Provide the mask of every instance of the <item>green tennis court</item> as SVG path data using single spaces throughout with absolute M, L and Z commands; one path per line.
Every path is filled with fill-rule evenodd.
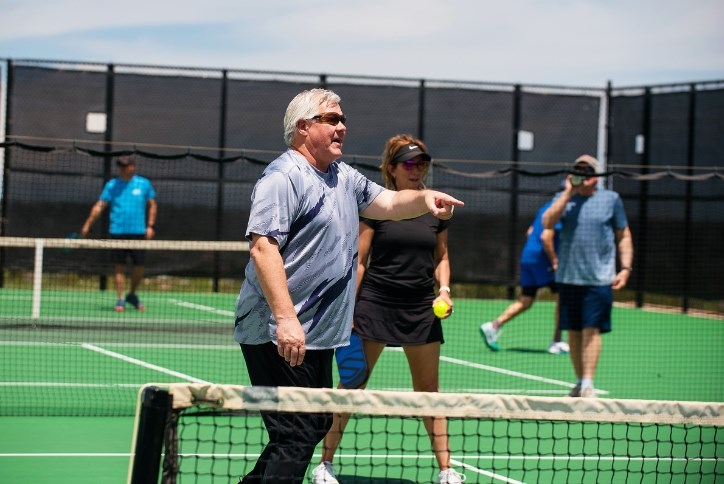
M 2 415 L 29 415 L 0 418 L 5 437 L 0 445 L 0 460 L 6 482 L 124 482 L 131 442 L 133 412 L 139 387 L 144 383 L 201 382 L 249 384 L 242 357 L 231 337 L 235 294 L 160 291 L 143 293 L 147 310 L 113 313 L 113 295 L 96 291 L 42 291 L 39 315 L 33 317 L 33 291 L 4 289 L 0 291 L 0 345 L 2 349 Z M 724 402 L 724 351 L 724 321 L 675 313 L 653 312 L 617 306 L 614 310 L 614 331 L 606 336 L 596 384 L 601 397 Z M 445 338 L 440 366 L 442 392 L 496 393 L 564 396 L 574 381 L 569 357 L 546 353 L 554 304 L 543 300 L 506 327 L 498 354 L 488 351 L 479 334 L 479 324 L 498 314 L 509 301 L 458 299 L 454 315 L 444 322 Z M 523 437 L 503 446 L 483 455 L 466 449 L 466 439 L 453 437 L 453 425 L 468 425 L 451 421 L 451 446 L 454 464 L 467 469 L 468 482 L 499 482 L 506 477 L 514 481 L 538 468 L 535 481 L 548 481 L 557 462 L 539 458 L 547 449 L 529 449 Z M 396 480 L 363 482 L 419 482 L 421 466 L 430 470 L 430 479 L 435 468 L 427 435 L 418 420 L 412 419 L 403 424 L 416 426 L 417 438 L 392 444 L 394 456 L 382 452 L 352 453 L 346 435 L 338 457 L 345 482 L 376 475 L 378 459 L 396 459 L 399 469 Z M 397 348 L 386 349 L 368 385 L 372 389 L 408 390 L 411 386 L 404 353 Z M 560 457 L 570 466 L 575 460 L 581 471 L 569 480 L 586 482 L 587 466 L 602 466 L 576 455 L 588 454 L 586 441 L 594 439 L 584 434 L 579 449 L 570 449 Z M 617 482 L 616 471 L 626 459 L 614 448 L 595 451 L 610 460 L 610 475 L 597 473 L 598 478 Z M 681 461 L 667 463 L 655 458 L 659 453 L 653 446 L 650 459 L 640 464 L 644 476 L 648 467 L 695 465 Z M 497 460 L 506 459 L 513 472 L 506 476 L 487 475 Z M 345 460 L 367 462 L 355 477 L 345 474 Z M 722 455 L 701 464 L 722 470 Z M 496 431 L 459 429 L 461 435 Z M 673 449 L 672 454 L 686 457 L 687 449 Z M 83 418 L 41 415 L 88 415 Z M 520 428 L 522 437 L 534 431 Z

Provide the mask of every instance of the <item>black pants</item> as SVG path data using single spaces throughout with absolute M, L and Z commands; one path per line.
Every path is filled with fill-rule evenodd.
M 254 468 L 243 478 L 242 483 L 278 483 L 291 484 L 302 483 L 317 444 L 324 438 L 332 424 L 332 413 L 302 413 L 262 412 L 262 417 L 269 436 L 269 442 L 262 452 Z M 332 362 L 334 350 L 307 350 L 304 361 L 300 366 L 292 367 L 278 354 L 276 345 L 270 342 L 262 345 L 241 345 L 248 372 L 253 386 L 288 386 L 318 388 L 332 388 Z

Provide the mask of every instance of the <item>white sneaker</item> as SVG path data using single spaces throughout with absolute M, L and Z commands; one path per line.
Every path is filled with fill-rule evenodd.
M 583 387 L 580 392 L 580 397 L 583 398 L 597 398 L 597 395 L 593 386 L 586 386 L 588 387 Z
M 491 350 L 495 351 L 499 351 L 499 347 L 497 343 L 497 339 L 499 335 L 500 331 L 496 330 L 493 325 L 493 322 L 487 322 L 481 325 L 480 329 L 483 336 L 486 344 Z
M 560 355 L 561 354 L 568 354 L 570 350 L 569 346 L 566 342 L 562 341 L 556 342 L 551 342 L 548 349 L 548 353 Z
M 452 468 L 448 468 L 448 469 L 440 471 L 438 477 L 438 484 L 461 484 L 466 480 L 466 476 L 457 472 Z
M 334 471 L 333 466 L 331 462 L 326 461 L 321 463 L 313 469 L 312 474 L 312 482 L 315 484 L 339 484 Z

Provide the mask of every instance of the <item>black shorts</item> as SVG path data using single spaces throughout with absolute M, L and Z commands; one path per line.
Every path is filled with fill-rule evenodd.
M 129 249 L 113 249 L 110 253 L 110 259 L 113 264 L 125 264 L 129 257 L 133 265 L 143 265 L 145 262 L 145 250 Z M 145 240 L 145 235 L 131 234 L 122 234 L 118 235 L 111 235 L 111 240 Z
M 550 283 L 545 286 L 521 286 L 521 291 L 522 295 L 530 297 L 535 298 L 539 289 L 543 287 L 548 287 L 552 293 L 556 294 L 559 290 L 555 281 L 551 281 Z

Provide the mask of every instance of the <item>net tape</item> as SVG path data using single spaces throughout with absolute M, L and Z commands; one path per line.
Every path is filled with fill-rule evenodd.
M 445 416 L 449 417 L 594 422 L 616 422 L 682 424 L 724 426 L 724 402 L 683 402 L 625 399 L 591 399 L 487 394 L 409 392 L 370 390 L 317 389 L 289 387 L 251 387 L 234 385 L 182 384 L 150 385 L 168 389 L 173 397 L 173 408 L 177 410 L 198 406 L 230 410 L 251 410 L 291 412 L 323 412 L 356 413 L 371 415 L 420 416 Z
M 59 238 L 6 237 L 0 237 L 0 247 L 34 248 L 39 246 L 47 248 L 82 249 L 121 249 L 152 250 L 201 251 L 217 250 L 222 251 L 237 251 L 244 252 L 249 250 L 249 244 L 245 241 L 198 241 L 176 240 L 142 240 Z

